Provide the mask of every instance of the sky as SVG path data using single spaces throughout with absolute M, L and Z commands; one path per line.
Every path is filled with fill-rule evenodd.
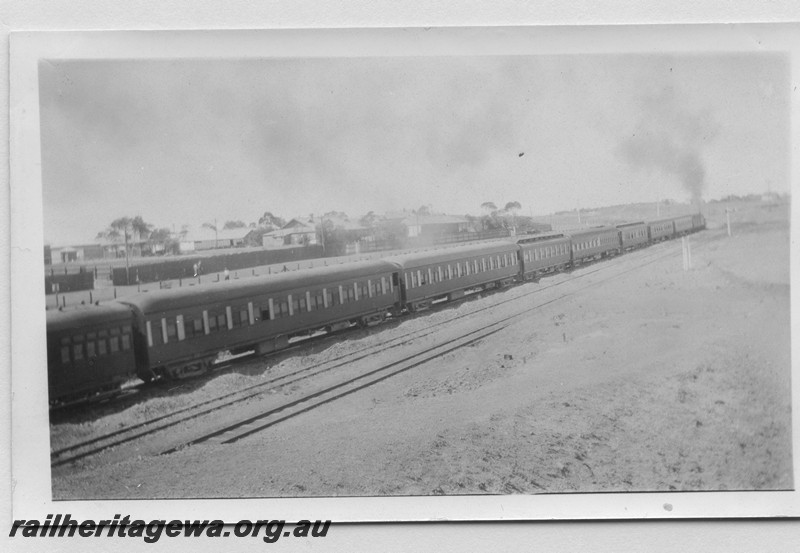
M 429 206 L 433 212 L 480 215 L 483 202 L 520 202 L 524 214 L 543 215 L 556 211 L 670 198 L 681 201 L 737 194 L 789 191 L 790 122 L 789 59 L 779 53 L 733 53 L 725 54 L 649 54 L 506 56 L 124 60 L 42 60 L 39 65 L 40 118 L 45 242 L 54 245 L 89 243 L 117 217 L 138 215 L 157 227 L 197 229 L 205 222 L 236 220 L 255 223 L 266 210 L 288 219 L 336 210 L 356 219 L 371 210 L 377 213 Z

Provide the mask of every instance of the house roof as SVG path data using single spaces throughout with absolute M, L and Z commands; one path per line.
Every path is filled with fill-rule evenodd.
M 182 242 L 192 242 L 222 240 L 241 240 L 254 229 L 247 227 L 232 229 L 221 229 L 215 233 L 214 230 L 202 227 L 185 234 L 187 235 L 179 240 Z

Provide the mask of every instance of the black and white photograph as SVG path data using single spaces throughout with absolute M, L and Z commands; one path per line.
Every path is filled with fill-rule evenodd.
M 343 519 L 384 520 L 375 500 L 396 518 L 422 521 L 441 509 L 458 519 L 494 519 L 499 505 L 509 505 L 513 518 L 620 518 L 680 514 L 684 516 L 776 516 L 796 509 L 793 440 L 790 228 L 798 57 L 786 41 L 791 27 L 753 26 L 751 36 L 765 36 L 763 48 L 742 48 L 724 27 L 643 27 L 92 33 L 19 37 L 22 106 L 12 138 L 12 231 L 26 230 L 19 264 L 12 253 L 13 388 L 14 462 L 53 503 L 131 502 L 146 510 L 162 501 L 314 500 L 354 510 Z

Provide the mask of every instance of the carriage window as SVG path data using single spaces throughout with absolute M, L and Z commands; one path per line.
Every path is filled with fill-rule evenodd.
M 335 295 L 332 290 L 325 289 L 325 294 L 327 301 L 328 308 L 336 306 L 339 303 L 338 298 L 338 289 Z
M 249 314 L 248 309 L 240 309 L 239 314 L 240 321 L 242 326 L 246 326 L 249 322 Z
M 102 356 L 107 354 L 107 343 L 105 339 L 100 339 L 97 341 L 97 345 L 98 355 Z
M 91 341 L 87 341 L 86 346 L 86 354 L 88 358 L 91 358 L 96 356 L 96 351 L 95 342 Z
M 61 358 L 62 364 L 69 364 L 70 362 L 70 346 L 62 346 L 61 349 Z
M 79 361 L 84 358 L 83 357 L 83 344 L 74 344 L 72 347 L 72 357 L 75 361 Z
M 176 323 L 173 321 L 168 320 L 167 323 L 167 335 L 169 340 L 175 339 L 177 336 L 177 330 Z
M 131 346 L 130 336 L 129 334 L 125 334 L 121 336 L 121 341 L 122 351 L 126 351 L 130 350 Z
M 368 286 L 366 282 L 357 282 L 358 291 L 358 295 L 359 299 L 369 298 L 371 294 L 370 292 L 371 284 Z
M 209 332 L 216 332 L 217 328 L 217 320 L 216 316 L 211 315 L 208 320 Z
M 109 338 L 109 347 L 110 353 L 117 353 L 119 350 L 119 337 L 115 336 L 113 336 Z
M 260 307 L 260 317 L 262 321 L 268 321 L 270 318 L 269 312 L 269 308 L 268 304 L 265 304 Z
M 219 330 L 224 330 L 227 326 L 227 319 L 226 314 L 223 313 L 216 316 L 217 322 L 217 326 Z
M 201 319 L 196 319 L 191 322 L 193 322 L 193 326 L 194 332 L 196 335 L 200 335 L 204 333 L 203 326 L 203 320 Z
M 183 328 L 184 335 L 184 339 L 192 338 L 195 334 L 195 324 L 196 320 L 192 319 L 189 317 L 184 317 L 184 330 Z
M 276 317 L 278 318 L 289 317 L 289 311 L 288 298 L 286 299 L 279 300 L 277 310 Z

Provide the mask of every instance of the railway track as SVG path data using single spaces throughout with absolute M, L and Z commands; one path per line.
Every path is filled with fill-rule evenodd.
M 634 252 L 627 256 L 640 255 L 635 266 L 621 271 L 613 264 L 586 265 L 582 268 L 593 268 L 515 296 L 447 318 L 439 327 L 492 310 L 503 304 L 517 302 L 524 297 L 543 292 L 603 272 L 612 272 L 608 276 L 567 292 L 535 306 L 472 330 L 399 360 L 368 371 L 253 415 L 182 442 L 159 453 L 165 454 L 177 451 L 185 447 L 206 442 L 228 444 L 373 385 L 418 366 L 447 353 L 472 344 L 503 329 L 514 320 L 530 314 L 532 309 L 537 309 L 646 266 L 677 254 L 671 250 L 664 252 L 662 248 L 654 252 L 649 249 Z M 438 332 L 438 328 L 434 327 L 405 333 L 375 346 L 369 346 L 327 361 L 274 377 L 250 387 L 235 391 L 93 438 L 51 451 L 51 466 L 55 467 L 75 462 L 107 450 L 169 429 L 178 425 L 248 401 L 295 383 L 315 377 Z

